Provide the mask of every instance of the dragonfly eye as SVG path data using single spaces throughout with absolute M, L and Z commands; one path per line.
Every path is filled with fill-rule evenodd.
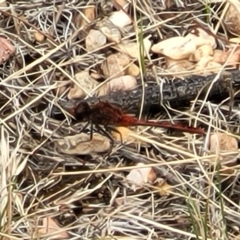
M 89 104 L 85 102 L 82 102 L 78 104 L 75 111 L 75 116 L 77 120 L 82 121 L 89 118 L 90 110 L 91 110 Z

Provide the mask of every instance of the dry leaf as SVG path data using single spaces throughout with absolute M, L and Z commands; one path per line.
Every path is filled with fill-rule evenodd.
M 15 48 L 6 38 L 2 37 L 0 37 L 0 64 L 9 59 L 9 57 L 15 53 Z
M 90 134 L 81 133 L 71 136 L 67 136 L 61 139 L 59 139 L 55 140 L 56 148 L 63 153 L 68 154 L 75 154 L 84 155 L 88 154 L 105 152 L 109 150 L 110 148 L 110 140 L 107 138 L 99 134 L 95 133 L 93 133 L 93 137 L 91 141 L 89 141 L 90 139 Z
M 65 92 L 67 89 L 67 87 L 62 85 L 61 83 L 58 83 L 58 86 L 60 86 L 54 89 L 53 90 L 53 91 L 56 96 L 60 96 L 65 93 Z
M 215 51 L 214 49 L 213 56 L 213 61 L 215 61 L 215 62 L 223 64 L 226 60 L 228 56 L 228 52 L 221 50 L 216 49 Z
M 121 136 L 122 138 L 123 143 L 131 141 L 134 141 L 134 137 L 130 136 L 130 135 L 134 132 L 129 129 L 130 128 L 124 127 L 118 127 L 115 129 L 119 132 L 112 131 L 112 135 L 114 140 L 120 142 L 121 142 Z
M 222 67 L 221 64 L 214 62 L 214 61 L 212 56 L 205 56 L 204 58 L 203 56 L 197 64 L 195 68 L 197 71 L 194 73 L 199 74 L 214 73 L 220 71 L 218 70 Z
M 153 45 L 151 49 L 154 53 L 162 54 L 173 59 L 178 60 L 183 59 L 187 59 L 190 55 L 196 51 L 196 45 L 195 41 L 191 40 L 190 38 L 180 37 L 173 37 L 162 41 L 157 44 Z
M 111 92 L 122 91 L 128 90 L 132 90 L 132 89 L 136 88 L 137 84 L 136 78 L 135 78 L 132 76 L 127 75 L 121 77 L 115 78 L 111 80 L 105 84 L 98 90 L 97 95 L 98 96 L 102 96 L 107 94 Z
M 209 61 L 206 66 L 205 72 L 208 73 L 206 72 L 213 73 L 218 73 L 222 66 L 220 64 L 213 61 Z
M 94 79 L 97 80 L 98 80 L 102 79 L 102 75 L 100 73 L 96 72 L 91 72 L 90 76 Z
M 166 67 L 169 72 L 174 73 L 178 73 L 173 75 L 175 76 L 182 77 L 189 74 L 186 71 L 193 69 L 193 63 L 188 60 L 174 60 L 170 58 L 166 57 Z
M 225 60 L 227 60 L 226 65 L 228 65 L 229 67 L 229 65 L 237 67 L 238 63 L 239 65 L 240 59 L 240 49 L 236 49 L 232 54 L 232 52 L 230 49 L 228 52 L 228 58 Z
M 116 127 L 115 129 L 119 132 L 113 131 L 112 130 L 111 134 L 114 140 L 120 142 L 121 142 L 121 138 L 122 136 L 122 141 L 123 143 L 130 142 L 137 143 L 135 142 L 141 143 L 141 146 L 144 147 L 149 147 L 149 144 L 137 138 L 136 133 L 129 129 L 130 128 L 124 127 Z
M 133 58 L 138 59 L 141 57 L 139 56 L 140 50 L 140 46 L 135 42 L 131 42 L 125 41 L 121 43 L 120 42 L 117 46 L 113 46 L 113 48 L 117 49 L 119 51 L 127 54 Z M 147 55 L 148 52 L 149 54 L 152 44 L 150 40 L 149 41 L 150 36 L 147 36 L 147 37 L 143 39 L 144 52 L 143 55 L 145 58 Z
M 96 13 L 96 6 L 89 6 L 83 10 L 83 14 L 85 15 L 85 18 L 82 17 L 81 20 L 81 27 L 83 28 L 89 24 L 89 23 L 93 22 L 96 18 L 95 11 Z M 86 19 L 89 21 L 84 20 Z
M 149 182 L 152 183 L 156 180 L 156 174 L 152 168 L 150 167 L 146 167 L 144 168 L 138 168 L 131 170 L 131 171 L 127 176 L 126 178 L 129 182 L 131 186 L 131 187 L 135 192 L 137 189 L 141 189 L 145 183 Z M 136 166 L 136 167 L 144 166 L 146 165 L 142 163 L 138 163 Z
M 233 151 L 238 149 L 238 144 L 236 139 L 235 138 L 224 133 L 212 133 L 210 137 L 210 152 L 214 152 L 222 150 L 233 150 Z
M 119 53 L 115 54 L 112 54 L 109 56 L 107 58 L 102 64 L 101 67 L 103 71 L 104 76 L 107 78 L 114 77 L 114 78 L 119 77 L 125 75 L 125 74 L 127 70 L 126 66 L 130 64 L 130 60 L 129 56 L 123 53 Z
M 100 31 L 98 30 L 92 30 L 94 29 L 90 30 L 85 40 L 86 51 L 90 52 L 103 46 L 106 44 L 107 40 L 106 36 Z
M 126 73 L 131 76 L 137 77 L 137 75 L 138 77 L 140 73 L 140 69 L 139 68 L 136 64 L 132 63 L 128 68 Z
M 230 175 L 233 176 L 234 176 L 235 169 L 234 168 L 230 168 L 223 165 L 220 170 L 219 172 L 221 177 L 224 177 L 222 178 L 226 177 L 226 178 L 230 176 Z
M 210 135 L 209 144 L 209 149 L 210 153 L 215 153 L 217 154 L 222 152 L 223 151 L 232 151 L 233 153 L 233 154 L 226 156 L 220 156 L 220 161 L 225 163 L 230 160 L 232 161 L 233 159 L 235 162 L 235 159 L 238 154 L 237 152 L 238 148 L 238 143 L 236 139 L 236 138 L 233 137 L 228 135 L 225 133 L 214 133 Z M 211 160 L 215 161 L 215 158 Z
M 72 19 L 72 23 L 74 24 L 77 29 L 79 29 L 81 26 L 82 18 L 81 14 L 78 13 L 80 12 L 74 12 Z
M 226 65 L 231 66 L 237 66 L 235 65 L 239 64 L 240 58 L 240 49 L 238 48 L 233 52 L 233 54 L 231 49 L 227 51 L 219 50 L 215 50 L 214 53 L 213 58 L 214 56 L 214 61 L 222 64 L 226 63 Z
M 121 39 L 121 33 L 117 26 L 116 26 L 107 18 L 104 19 L 96 24 L 96 28 L 97 26 L 101 32 L 107 37 L 108 41 L 118 43 L 120 43 Z
M 52 234 L 52 236 L 47 239 L 67 239 L 69 238 L 69 234 L 64 230 L 61 231 L 61 229 L 58 225 L 53 219 L 49 217 L 45 217 L 44 219 L 43 217 L 43 227 L 39 229 L 38 228 L 38 233 L 42 234 L 40 235 L 47 234 Z M 53 233 L 58 232 L 60 233 L 55 234 Z M 59 232 L 60 231 L 62 232 Z
M 69 90 L 68 97 L 70 99 L 84 98 L 86 95 L 84 91 L 81 89 L 85 89 L 89 92 L 93 90 L 98 84 L 99 83 L 90 77 L 89 71 L 85 70 L 85 71 L 80 72 L 75 75 L 75 79 L 76 81 L 82 88 L 80 88 L 77 84 L 74 83 L 74 86 Z
M 232 164 L 227 164 L 227 167 L 225 163 L 223 164 L 221 164 L 219 171 L 219 176 L 220 176 L 222 181 L 226 180 L 229 181 L 234 181 L 235 177 L 236 169 L 233 168 L 234 164 L 235 165 L 237 164 L 232 162 Z
M 34 34 L 34 38 L 37 42 L 41 43 L 45 41 L 45 37 L 41 32 L 37 31 L 35 31 Z
M 113 12 L 109 18 L 110 21 L 116 26 L 120 28 L 123 28 L 128 25 L 132 23 L 132 20 L 131 19 L 124 11 L 121 10 Z
M 172 191 L 173 186 L 169 185 L 164 179 L 159 179 L 161 180 L 158 179 L 157 187 L 159 188 L 158 191 L 161 196 L 167 196 L 171 194 L 171 189 Z
M 228 30 L 234 35 L 239 36 L 240 28 L 240 7 L 239 0 L 237 4 L 237 2 L 229 2 L 229 6 L 227 11 L 223 19 L 223 21 L 226 25 L 227 29 Z
M 195 62 L 201 61 L 199 60 L 203 57 L 209 56 L 213 56 L 213 49 L 211 45 L 203 45 L 199 47 L 198 47 L 194 53 L 191 57 L 190 60 L 193 61 L 197 61 Z
M 194 41 L 197 47 L 199 47 L 203 45 L 210 45 L 214 50 L 217 46 L 216 41 L 214 36 L 208 34 L 207 32 L 200 28 L 196 28 L 190 33 L 185 37 L 188 39 L 190 39 Z

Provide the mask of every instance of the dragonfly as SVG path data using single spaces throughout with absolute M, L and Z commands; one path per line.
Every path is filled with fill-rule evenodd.
M 186 126 L 179 123 L 173 123 L 169 121 L 159 121 L 139 120 L 139 119 L 124 113 L 122 109 L 111 104 L 110 102 L 100 101 L 94 104 L 90 104 L 84 101 L 78 104 L 71 110 L 71 114 L 75 117 L 77 121 L 82 122 L 87 122 L 82 131 L 91 123 L 90 141 L 92 140 L 93 124 L 102 132 L 109 137 L 113 143 L 111 136 L 104 131 L 100 126 L 101 124 L 103 127 L 119 132 L 111 126 L 118 126 L 126 127 L 135 126 L 141 126 L 158 127 L 168 129 L 195 134 L 205 134 L 204 129 L 198 127 Z

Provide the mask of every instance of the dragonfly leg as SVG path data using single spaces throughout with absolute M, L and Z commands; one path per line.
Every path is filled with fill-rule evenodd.
M 93 138 L 93 124 L 91 122 L 90 131 L 90 140 L 89 140 L 90 142 Z
M 108 157 L 111 153 L 114 145 L 114 141 L 110 134 L 108 132 L 98 125 L 96 125 L 96 127 L 99 131 L 100 132 L 104 133 L 102 134 L 109 138 L 111 143 L 109 144 L 111 144 L 110 148 L 107 153 L 107 155 Z
M 96 127 L 99 131 L 100 132 L 104 133 L 102 134 L 104 135 L 110 139 L 112 145 L 114 145 L 114 140 L 110 134 L 108 132 L 98 125 L 96 125 Z
M 84 132 L 84 131 L 89 125 L 90 123 L 90 138 L 87 140 L 81 141 L 81 143 L 84 142 L 90 142 L 92 140 L 93 136 L 93 124 L 91 122 L 87 122 L 79 132 L 79 133 Z
M 93 125 L 89 122 L 87 122 L 83 127 L 80 132 L 83 132 L 89 125 L 89 124 Z
M 123 141 L 121 132 L 118 130 L 110 126 L 106 127 L 106 129 L 108 129 L 119 134 L 121 143 L 121 145 L 123 145 Z

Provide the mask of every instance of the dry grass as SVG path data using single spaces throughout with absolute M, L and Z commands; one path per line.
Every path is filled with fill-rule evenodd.
M 191 111 L 179 112 L 174 108 L 171 112 L 171 118 L 177 119 L 183 117 L 193 123 L 200 122 L 209 126 L 207 137 L 190 135 L 173 136 L 156 129 L 134 129 L 137 138 L 147 143 L 147 147 L 134 144 L 123 146 L 116 144 L 111 155 L 98 154 L 83 156 L 68 155 L 60 152 L 53 146 L 54 140 L 74 133 L 84 125 L 78 123 L 75 127 L 67 113 L 62 121 L 51 117 L 52 106 L 58 106 L 58 100 L 65 97 L 71 82 L 75 82 L 74 75 L 81 70 L 93 68 L 102 62 L 107 56 L 95 52 L 87 53 L 84 48 L 84 39 L 87 30 L 77 27 L 73 22 L 73 17 L 87 6 L 87 1 L 78 0 L 60 1 L 13 1 L 0 11 L 0 21 L 2 34 L 8 36 L 16 47 L 17 54 L 1 66 L 0 106 L 1 118 L 0 210 L 0 239 L 49 239 L 57 233 L 48 232 L 41 235 L 39 229 L 44 218 L 50 217 L 59 223 L 58 233 L 67 231 L 70 239 L 226 239 L 240 239 L 239 231 L 240 225 L 239 190 L 239 165 L 218 166 L 219 153 L 209 155 L 207 150 L 210 131 L 226 132 L 232 135 L 238 132 L 238 108 L 234 107 L 232 111 L 233 120 L 228 121 L 224 116 L 228 109 L 227 101 L 218 104 L 205 101 L 197 101 Z M 217 18 L 219 9 L 207 1 L 186 1 L 189 8 L 180 11 L 181 1 L 174 0 L 177 6 L 175 14 L 163 19 L 159 13 L 164 10 L 164 0 L 154 1 L 141 0 L 133 3 L 132 15 L 135 22 L 135 32 L 125 33 L 125 40 L 135 35 L 141 25 L 143 29 L 143 34 L 148 33 L 163 37 L 170 36 L 188 29 L 194 21 L 212 27 L 205 20 L 214 18 L 215 24 L 221 26 L 221 19 Z M 147 184 L 141 190 L 133 191 L 126 186 L 126 174 L 134 168 L 137 162 L 143 162 L 154 168 L 160 178 L 164 178 L 171 187 L 169 195 L 161 196 L 158 187 Z M 46 41 L 42 43 L 35 43 L 31 40 L 34 30 L 46 34 Z M 61 96 L 57 96 L 54 90 L 63 85 L 69 86 Z M 157 60 L 145 59 L 145 64 L 155 64 Z M 199 111 L 204 107 L 209 110 L 207 115 Z M 225 152 L 223 156 L 231 156 L 232 152 Z

